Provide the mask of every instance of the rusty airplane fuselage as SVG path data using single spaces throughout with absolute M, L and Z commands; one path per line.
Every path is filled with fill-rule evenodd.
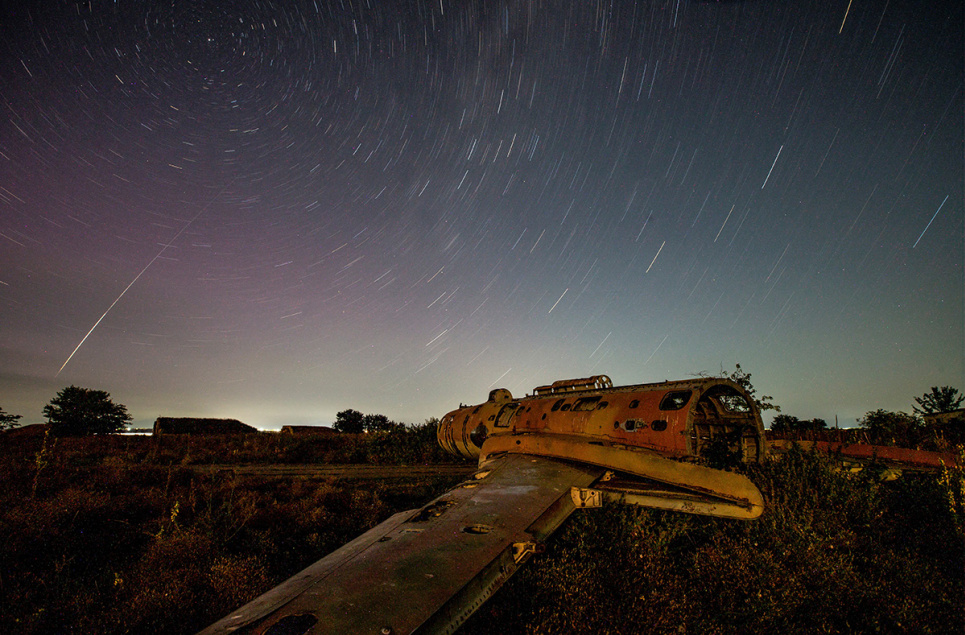
M 707 378 L 613 387 L 608 376 L 600 375 L 584 379 L 560 381 L 536 388 L 532 395 L 515 400 L 507 389 L 492 390 L 486 403 L 462 407 L 443 416 L 438 428 L 438 438 L 442 447 L 453 453 L 471 458 L 479 458 L 487 441 L 501 447 L 500 438 L 551 435 L 589 444 L 652 450 L 667 458 L 685 460 L 705 457 L 712 445 L 724 443 L 744 461 L 758 461 L 764 453 L 764 435 L 761 417 L 753 402 L 739 385 L 727 379 Z M 567 457 L 579 461 L 579 456 Z
M 617 387 L 604 375 L 538 386 L 531 395 L 515 400 L 507 389 L 493 390 L 484 404 L 462 407 L 445 415 L 438 426 L 438 441 L 450 452 L 479 460 L 474 476 L 424 506 L 394 516 L 206 629 L 204 635 L 239 633 L 271 635 L 339 633 L 450 634 L 534 554 L 541 550 L 543 541 L 576 509 L 600 506 L 604 500 L 724 518 L 751 520 L 763 512 L 763 499 L 757 487 L 743 474 L 706 467 L 701 458 L 723 453 L 733 461 L 758 461 L 764 454 L 763 425 L 754 402 L 741 387 L 728 379 L 708 378 Z

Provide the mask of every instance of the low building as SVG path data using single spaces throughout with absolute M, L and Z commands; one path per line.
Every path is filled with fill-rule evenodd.
M 234 419 L 200 418 L 188 418 L 158 417 L 154 424 L 153 435 L 172 434 L 191 434 L 195 435 L 216 434 L 240 434 L 257 433 L 257 429 Z
M 282 427 L 280 432 L 283 434 L 300 435 L 333 435 L 338 433 L 333 428 L 326 426 L 296 425 L 287 425 Z
M 928 413 L 922 415 L 924 421 L 927 425 L 940 426 L 962 426 L 965 422 L 965 409 L 958 409 L 953 411 L 942 413 Z

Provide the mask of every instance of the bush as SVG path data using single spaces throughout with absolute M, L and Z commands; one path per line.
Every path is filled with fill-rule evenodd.
M 340 482 L 334 479 L 271 479 L 188 469 L 196 458 L 206 463 L 243 461 L 272 463 L 278 454 L 318 460 L 330 452 L 342 457 L 349 448 L 373 456 L 381 435 L 366 435 L 361 439 L 344 438 L 350 445 L 327 446 L 320 437 L 293 438 L 289 435 L 261 434 L 250 437 L 73 437 L 53 439 L 33 437 L 0 446 L 0 468 L 5 477 L 0 502 L 0 632 L 26 635 L 69 632 L 113 634 L 147 632 L 194 633 L 395 513 L 420 506 L 458 481 L 458 477 L 427 478 L 418 481 Z M 418 455 L 417 444 L 405 445 L 425 432 L 397 432 L 407 455 Z
M 436 432 L 432 420 L 421 426 L 368 435 L 334 435 L 338 444 L 321 437 L 260 434 L 249 437 L 140 437 L 33 438 L 0 446 L 0 469 L 6 478 L 0 496 L 0 632 L 31 634 L 70 632 L 113 634 L 137 632 L 194 633 L 396 512 L 417 507 L 453 485 L 459 478 L 349 483 L 323 479 L 269 479 L 190 469 L 193 463 L 272 461 L 272 457 L 322 458 L 356 453 L 368 460 L 397 462 L 432 458 Z M 548 542 L 547 551 L 525 566 L 460 632 L 468 635 L 488 633 L 789 632 L 963 632 L 963 478 L 961 469 L 948 469 L 942 477 L 922 473 L 884 484 L 865 474 L 839 473 L 827 458 L 792 448 L 781 461 L 767 461 L 746 469 L 767 500 L 763 517 L 753 522 L 731 521 L 616 505 L 576 513 Z M 41 470 L 36 459 L 45 447 L 47 466 Z
M 530 563 L 468 621 L 462 632 L 466 635 L 490 633 L 609 633 L 667 632 L 706 633 L 914 632 L 931 633 L 961 632 L 965 626 L 961 609 L 963 556 L 962 541 L 938 480 L 930 474 L 882 484 L 867 476 L 838 473 L 824 456 L 793 450 L 780 461 L 767 461 L 748 470 L 766 498 L 766 509 L 761 519 L 746 523 L 615 505 L 576 513 L 548 543 L 546 553 Z

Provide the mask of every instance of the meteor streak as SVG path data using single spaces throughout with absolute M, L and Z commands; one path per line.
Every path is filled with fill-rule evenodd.
M 761 190 L 765 187 L 768 180 L 773 170 L 776 165 L 777 161 L 784 146 L 782 144 L 779 149 L 777 154 L 767 175 L 763 184 L 762 183 Z
M 558 300 L 554 304 L 548 312 L 549 313 L 551 313 L 556 307 L 568 291 L 568 288 L 566 288 L 563 293 Z
M 661 245 L 649 266 L 648 267 L 645 273 L 649 273 L 649 272 L 666 243 L 665 239 Z
M 166 244 L 161 249 L 147 265 L 139 272 L 110 305 L 81 340 L 57 372 L 54 377 L 57 378 L 75 354 L 101 322 L 128 291 L 137 281 L 154 263 L 180 236 L 193 222 L 199 218 L 222 193 L 227 189 L 227 184 L 220 192 L 177 232 L 173 238 Z
M 949 197 L 947 194 L 945 198 L 932 217 L 929 222 L 924 229 L 921 234 L 915 242 L 912 249 L 916 248 L 918 244 L 924 235 L 927 230 L 935 219 Z

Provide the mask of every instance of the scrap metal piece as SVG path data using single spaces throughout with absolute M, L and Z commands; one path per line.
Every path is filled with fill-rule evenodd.
M 861 467 L 874 463 L 885 466 L 897 477 L 902 470 L 915 471 L 939 471 L 943 465 L 957 465 L 957 456 L 951 452 L 939 452 L 900 447 L 876 445 L 864 443 L 851 443 L 831 441 L 793 440 L 779 439 L 768 441 L 768 452 L 774 456 L 781 456 L 794 447 L 808 451 L 812 450 L 824 453 L 839 461 L 846 468 L 852 471 L 860 471 Z
M 205 630 L 202 635 L 237 633 L 270 633 L 294 621 L 307 624 L 310 616 L 315 621 L 306 634 L 377 634 L 387 624 L 395 634 L 450 633 L 501 586 L 575 508 L 569 495 L 572 487 L 586 487 L 602 477 L 603 469 L 520 455 L 509 455 L 489 462 L 489 473 L 473 489 L 455 488 L 419 510 L 401 512 Z
M 589 508 L 597 508 L 602 506 L 603 495 L 601 491 L 593 489 L 572 487 L 571 490 L 571 497 L 575 506 L 580 509 Z
M 513 559 L 517 565 L 521 564 L 528 560 L 531 556 L 542 552 L 544 549 L 543 545 L 533 542 L 518 542 L 513 544 Z
M 668 486 L 672 489 L 649 489 L 647 496 L 637 496 L 631 490 L 625 502 L 692 513 L 747 520 L 756 519 L 763 511 L 763 497 L 757 487 L 744 475 L 668 459 L 651 450 L 621 446 L 589 444 L 571 436 L 544 434 L 493 436 L 482 447 L 481 461 L 490 457 L 516 453 L 566 459 L 576 459 L 580 462 L 614 470 Z M 654 500 L 663 496 L 667 501 Z M 687 493 L 683 498 L 680 492 Z M 708 504 L 696 504 L 701 501 Z
M 437 432 L 439 442 L 447 451 L 470 458 L 478 457 L 484 445 L 494 438 L 526 433 L 577 436 L 586 444 L 607 444 L 649 449 L 671 458 L 687 460 L 702 459 L 717 454 L 728 454 L 743 462 L 754 462 L 763 458 L 765 450 L 763 422 L 752 398 L 735 382 L 722 378 L 707 378 L 613 387 L 608 377 L 602 375 L 581 379 L 563 380 L 535 388 L 533 395 L 514 399 L 507 389 L 491 391 L 489 401 L 473 406 L 464 406 L 445 415 L 440 421 Z M 482 427 L 486 429 L 485 436 L 475 432 Z M 582 460 L 578 454 L 572 460 Z
M 758 489 L 743 475 L 707 468 L 695 463 L 712 456 L 757 462 L 764 454 L 763 424 L 755 404 L 743 388 L 728 379 L 710 378 L 615 387 L 606 375 L 561 381 L 537 388 L 532 395 L 516 400 L 506 388 L 492 390 L 486 403 L 461 407 L 443 416 L 436 430 L 441 447 L 455 454 L 478 459 L 478 470 L 469 480 L 420 509 L 399 513 L 203 631 L 202 635 L 237 633 L 373 634 L 451 634 L 527 560 L 540 551 L 546 538 L 577 508 L 599 507 L 605 499 L 728 518 L 752 519 L 760 515 L 764 502 Z

